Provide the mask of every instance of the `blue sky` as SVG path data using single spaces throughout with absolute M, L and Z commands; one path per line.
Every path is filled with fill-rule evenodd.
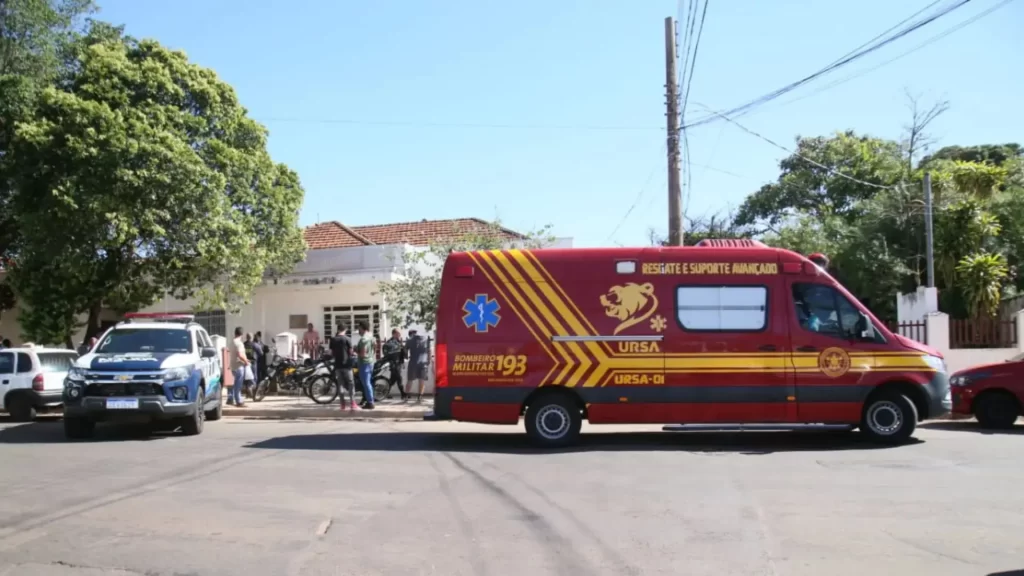
M 137 0 L 100 0 L 102 19 L 127 25 L 128 34 L 156 39 L 212 69 L 234 86 L 251 115 L 269 128 L 271 155 L 298 171 L 306 190 L 302 224 L 336 219 L 352 225 L 473 216 L 501 219 L 508 226 L 527 231 L 550 223 L 557 235 L 574 237 L 577 246 L 645 245 L 649 228 L 665 231 L 667 170 L 664 155 L 664 17 L 680 15 L 677 0 L 522 0 L 515 2 L 475 0 L 182 0 L 156 3 Z M 817 94 L 821 87 L 893 58 L 1000 1 L 974 1 L 903 40 L 740 119 L 745 126 L 790 148 L 796 135 L 818 135 L 846 129 L 897 139 L 908 119 L 904 90 L 922 95 L 925 101 L 948 98 L 952 108 L 933 126 L 940 145 L 1024 142 L 1024 115 L 1021 111 L 1024 0 L 1013 1 L 994 13 L 902 59 Z M 863 0 L 859 2 L 711 0 L 690 93 L 691 118 L 703 114 L 696 102 L 719 110 L 740 104 L 821 68 L 926 5 L 928 0 Z M 686 212 L 693 217 L 723 212 L 778 174 L 777 164 L 787 153 L 726 123 L 718 122 L 690 130 L 693 171 Z

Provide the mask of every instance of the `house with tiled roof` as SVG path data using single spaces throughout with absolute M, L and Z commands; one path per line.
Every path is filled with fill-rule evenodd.
M 227 335 L 237 325 L 249 332 L 261 331 L 266 338 L 289 332 L 300 338 L 311 323 L 322 338 L 334 333 L 340 322 L 350 327 L 360 320 L 368 321 L 375 333 L 386 339 L 391 328 L 387 318 L 387 305 L 379 291 L 379 282 L 397 279 L 404 273 L 408 254 L 428 249 L 431 243 L 452 240 L 474 232 L 494 232 L 494 224 L 478 218 L 462 218 L 361 226 L 350 226 L 338 221 L 323 222 L 307 227 L 304 232 L 307 249 L 305 260 L 286 276 L 275 279 L 267 278 L 254 292 L 251 303 L 242 307 L 238 314 L 219 311 L 198 315 L 197 320 L 205 325 L 211 334 Z M 193 302 L 167 299 L 145 310 L 149 312 L 187 312 L 193 307 Z M 512 245 L 526 238 L 522 233 L 499 227 L 498 232 Z M 554 246 L 571 247 L 571 239 L 556 239 Z

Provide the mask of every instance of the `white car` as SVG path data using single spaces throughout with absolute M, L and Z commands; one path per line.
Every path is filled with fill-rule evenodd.
M 33 420 L 39 412 L 54 410 L 61 406 L 63 386 L 66 375 L 78 356 L 75 351 L 63 349 L 29 346 L 0 349 L 0 409 L 8 412 L 14 421 L 25 422 Z
M 221 354 L 204 328 L 187 315 L 163 314 L 128 314 L 126 320 L 109 329 L 90 352 L 77 359 L 68 373 L 64 388 L 64 429 L 69 440 L 92 437 L 96 423 L 103 421 L 160 421 L 176 423 L 186 435 L 201 434 L 206 420 L 219 420 L 222 414 L 222 367 Z

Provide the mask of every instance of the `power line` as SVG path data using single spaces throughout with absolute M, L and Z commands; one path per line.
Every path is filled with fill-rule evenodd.
M 733 124 L 742 130 L 790 154 L 798 157 L 809 163 L 829 172 L 831 174 L 851 181 L 863 185 L 879 189 L 891 189 L 895 187 L 871 183 L 842 173 L 836 170 L 804 156 L 776 142 L 771 139 L 756 132 L 719 112 L 698 103 L 698 105 L 724 120 Z
M 708 7 L 709 0 L 705 0 L 698 27 L 696 37 L 694 44 L 693 53 L 690 66 L 681 108 L 683 117 L 685 115 L 691 86 L 701 38 Z
M 642 126 L 586 125 L 509 124 L 479 123 L 452 123 L 430 122 L 395 121 L 362 120 L 339 118 L 292 118 L 273 117 L 269 118 L 255 118 L 261 123 L 328 124 L 422 128 L 451 128 L 484 129 L 535 130 L 597 131 L 665 131 L 664 127 Z
M 899 27 L 905 24 L 914 18 L 943 1 L 944 0 L 935 0 L 896 24 L 875 36 L 871 39 L 845 54 L 831 64 L 835 64 L 844 59 L 854 54 L 858 51 L 868 46 L 872 43 L 882 38 L 887 34 L 895 30 Z
M 773 91 L 744 104 L 723 112 L 722 116 L 711 115 L 683 126 L 685 128 L 689 128 L 712 122 L 717 117 L 726 117 L 733 116 L 775 99 L 803 85 L 876 51 L 889 44 L 904 37 L 967 4 L 973 0 L 958 0 L 957 2 L 905 28 L 883 40 L 870 45 L 832 63 L 821 70 Z
M 912 54 L 934 43 L 1006 6 L 1014 0 L 1003 0 L 997 4 L 956 25 L 951 27 L 908 50 L 896 56 L 869 68 L 860 71 L 826 85 L 812 92 L 786 101 L 780 105 L 784 106 L 799 101 L 828 90 L 881 68 Z
M 642 199 L 658 167 L 662 165 L 663 160 L 659 159 L 650 170 L 643 184 L 639 189 L 637 194 L 633 202 L 609 235 L 607 240 L 611 241 L 619 230 Z M 659 148 L 664 147 L 666 142 L 659 142 Z

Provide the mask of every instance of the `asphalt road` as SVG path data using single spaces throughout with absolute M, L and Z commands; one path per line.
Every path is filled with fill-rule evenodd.
M 709 575 L 1024 575 L 1024 426 L 1009 434 L 982 434 L 969 423 L 935 423 L 918 433 L 920 443 L 878 450 L 857 440 L 856 435 L 761 432 L 729 433 L 668 433 L 652 427 L 590 428 L 580 449 L 550 454 L 527 449 L 518 429 L 440 423 L 227 421 L 209 424 L 202 437 L 146 436 L 135 431 L 101 429 L 97 442 L 65 444 L 59 421 L 26 425 L 0 423 L 0 575 L 63 576 L 124 575 L 511 575 L 515 576 L 620 574 Z

